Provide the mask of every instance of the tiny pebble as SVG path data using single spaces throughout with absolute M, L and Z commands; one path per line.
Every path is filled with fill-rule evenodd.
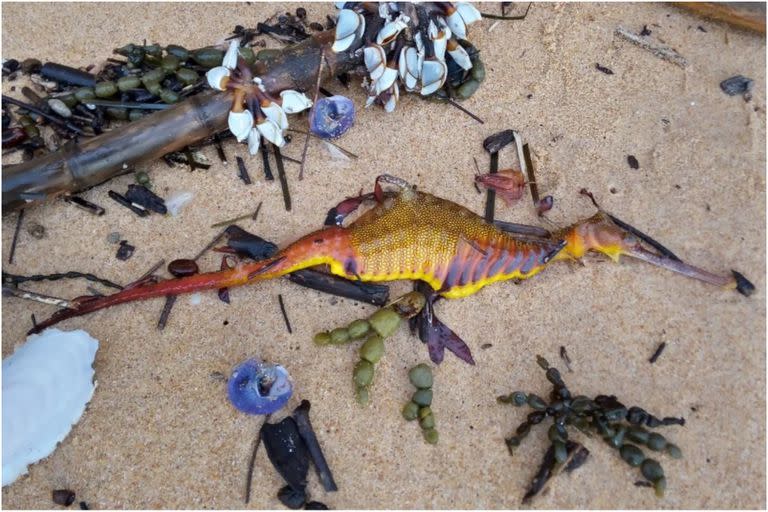
M 115 244 L 119 242 L 121 237 L 120 233 L 118 232 L 111 232 L 107 237 L 107 242 L 111 244 Z
M 74 503 L 76 496 L 75 492 L 68 489 L 58 489 L 52 491 L 52 498 L 53 502 L 59 505 L 63 506 L 68 507 Z
M 628 165 L 633 169 L 635 170 L 639 169 L 639 163 L 637 159 L 634 155 L 628 155 L 627 158 Z

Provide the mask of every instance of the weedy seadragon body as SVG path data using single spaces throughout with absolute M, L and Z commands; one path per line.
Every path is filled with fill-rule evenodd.
M 464 207 L 424 192 L 420 192 L 399 178 L 383 175 L 377 179 L 376 191 L 352 202 L 351 212 L 366 199 L 374 199 L 377 204 L 346 227 L 332 226 L 306 235 L 265 260 L 240 264 L 232 269 L 155 282 L 138 282 L 115 294 L 104 297 L 81 297 L 73 301 L 74 307 L 61 310 L 34 328 L 37 332 L 66 318 L 79 316 L 125 302 L 210 289 L 226 288 L 278 277 L 309 267 L 326 265 L 331 273 L 351 280 L 370 281 L 412 280 L 425 282 L 438 294 L 447 298 L 465 297 L 494 282 L 532 277 L 554 261 L 580 258 L 589 251 L 602 253 L 617 261 L 621 255 L 630 256 L 718 286 L 737 289 L 744 294 L 750 293 L 753 287 L 742 275 L 734 271 L 732 276 L 715 275 L 682 262 L 677 259 L 645 249 L 636 235 L 603 212 L 547 236 L 505 232 Z M 399 187 L 397 192 L 383 193 L 379 182 Z

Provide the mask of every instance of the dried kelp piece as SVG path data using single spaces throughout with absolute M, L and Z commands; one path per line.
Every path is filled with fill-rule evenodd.
M 120 244 L 116 254 L 116 258 L 122 261 L 128 260 L 133 254 L 135 250 L 135 246 L 129 244 L 126 240 L 121 240 Z
M 295 420 L 291 417 L 287 417 L 278 423 L 265 423 L 261 429 L 261 437 L 269 459 L 276 470 L 293 490 L 303 492 L 306 487 L 310 456 L 305 443 L 300 434 Z
M 566 441 L 565 446 L 568 461 L 565 464 L 559 463 L 556 457 L 554 444 L 548 448 L 543 457 L 539 468 L 522 500 L 523 505 L 529 503 L 531 499 L 540 493 L 553 477 L 557 475 L 561 468 L 570 473 L 585 463 L 589 455 L 589 451 L 582 445 L 576 442 L 570 441 Z
M 124 198 L 128 199 L 132 203 L 137 204 L 148 210 L 150 210 L 162 214 L 166 214 L 167 210 L 164 199 L 155 194 L 146 187 L 142 185 L 130 184 Z
M 483 142 L 484 149 L 490 154 L 497 153 L 506 146 L 515 141 L 514 130 L 508 129 L 489 136 Z
M 278 250 L 277 245 L 258 236 L 248 232 L 236 225 L 229 225 L 225 231 L 228 237 L 227 246 L 240 254 L 255 260 L 260 260 L 268 258 L 274 255 Z
M 381 284 L 353 281 L 315 270 L 307 269 L 291 273 L 287 277 L 290 281 L 305 287 L 357 301 L 379 306 L 385 305 L 389 299 L 389 287 Z
M 754 81 L 741 75 L 737 75 L 724 80 L 720 83 L 720 87 L 724 92 L 730 96 L 734 96 L 740 94 L 750 93 L 754 85 Z

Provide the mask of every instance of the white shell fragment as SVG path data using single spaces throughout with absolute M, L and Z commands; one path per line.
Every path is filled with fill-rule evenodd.
M 99 342 L 82 330 L 67 332 L 52 328 L 38 335 L 31 335 L 24 344 L 2 362 L 2 486 L 12 484 L 20 475 L 27 473 L 27 466 L 46 457 L 54 451 L 58 443 L 65 439 L 74 424 L 78 422 L 95 390 L 93 363 Z

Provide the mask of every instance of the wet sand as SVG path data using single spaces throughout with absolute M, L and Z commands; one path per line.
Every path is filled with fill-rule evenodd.
M 232 290 L 230 306 L 203 292 L 199 305 L 180 297 L 163 332 L 155 330 L 163 300 L 126 305 L 62 323 L 62 329 L 83 328 L 102 342 L 95 361 L 98 387 L 87 411 L 59 449 L 2 492 L 4 508 L 51 508 L 51 489 L 70 487 L 93 508 L 243 508 L 243 490 L 251 446 L 260 421 L 235 411 L 226 400 L 223 383 L 213 378 L 252 354 L 284 364 L 296 382 L 292 407 L 305 398 L 313 401 L 312 419 L 340 489 L 326 494 L 311 471 L 310 496 L 335 508 L 517 508 L 546 446 L 546 429 L 535 429 L 512 458 L 503 441 L 525 417 L 525 411 L 496 403 L 495 396 L 520 388 L 543 395 L 550 389 L 534 358 L 539 353 L 564 370 L 557 351 L 567 346 L 574 372 L 563 374 L 572 391 L 587 394 L 610 393 L 661 416 L 685 416 L 687 425 L 663 430 L 685 453 L 681 461 L 661 456 L 669 487 L 663 500 L 632 484 L 642 477 L 599 440 L 578 436 L 592 453 L 588 463 L 572 475 L 558 477 L 531 506 L 543 508 L 765 508 L 765 209 L 765 39 L 658 4 L 535 4 L 524 21 L 498 23 L 486 19 L 471 28 L 469 37 L 482 52 L 489 76 L 476 95 L 462 104 L 486 121 L 481 125 L 452 107 L 405 95 L 394 113 L 360 108 L 356 126 L 338 142 L 360 157 L 346 162 L 334 160 L 320 143 L 311 142 L 305 180 L 298 182 L 298 165 L 286 163 L 295 208 L 284 210 L 278 182 L 264 182 L 260 156 L 249 158 L 245 147 L 225 144 L 229 165 L 220 164 L 213 147 L 203 150 L 213 164 L 206 172 L 157 162 L 144 166 L 160 195 L 189 190 L 196 195 L 179 216 L 138 218 L 106 197 L 108 189 L 123 190 L 134 178 L 125 175 L 82 195 L 107 209 L 99 218 L 59 201 L 27 209 L 24 222 L 44 225 L 47 237 L 38 241 L 22 229 L 13 265 L 6 264 L 17 215 L 2 218 L 3 269 L 21 275 L 78 270 L 126 284 L 161 259 L 191 258 L 216 235 L 211 224 L 247 213 L 263 202 L 259 218 L 239 225 L 281 245 L 320 226 L 330 205 L 371 186 L 377 174 L 399 175 L 426 190 L 482 213 L 485 197 L 473 190 L 474 156 L 483 170 L 489 165 L 481 140 L 502 129 L 516 128 L 531 145 L 540 192 L 556 198 L 548 220 L 561 227 L 595 211 L 578 190 L 587 187 L 607 210 L 654 236 L 689 262 L 720 273 L 736 268 L 752 279 L 757 289 L 750 299 L 631 261 L 617 265 L 594 258 L 582 265 L 560 264 L 527 283 L 494 285 L 469 298 L 439 303 L 436 313 L 470 345 L 477 363 L 472 367 L 449 355 L 435 372 L 434 405 L 441 442 L 427 446 L 417 425 L 403 421 L 399 410 L 412 392 L 406 369 L 429 359 L 425 347 L 404 329 L 387 343 L 368 408 L 356 406 L 350 378 L 358 354 L 355 346 L 316 347 L 312 335 L 372 313 L 373 308 L 324 295 L 280 280 Z M 200 47 L 220 40 L 237 24 L 249 26 L 295 4 L 5 4 L 3 8 L 3 58 L 34 57 L 79 66 L 103 62 L 113 47 L 142 41 Z M 3 298 L 2 352 L 5 358 L 24 340 L 32 312 L 40 319 L 52 314 L 52 307 Z M 645 26 L 689 60 L 683 69 L 613 36 L 618 25 L 638 33 Z M 275 496 L 281 482 L 262 450 L 256 461 L 251 508 L 282 508 Z M 756 80 L 752 101 L 726 96 L 717 84 L 738 73 Z M 65 298 L 86 294 L 85 281 L 60 281 L 29 288 Z M 502 220 L 539 224 L 528 199 L 496 212 Z M 121 263 L 106 236 L 115 230 L 137 248 L 133 258 Z M 235 154 L 244 157 L 254 183 L 247 187 L 237 176 Z M 328 89 L 349 95 L 361 108 L 366 98 L 356 82 L 348 93 L 336 82 Z M 310 20 L 324 20 L 332 5 L 307 5 Z M 294 331 L 287 333 L 276 301 L 282 293 Z M 299 159 L 304 139 L 296 137 L 283 153 Z M 501 153 L 501 166 L 516 166 L 514 149 Z M 647 361 L 662 340 L 668 346 L 655 365 Z M 211 253 L 201 260 L 204 269 L 218 268 L 218 257 Z M 638 158 L 637 171 L 627 165 L 627 154 Z M 594 69 L 596 62 L 613 70 L 611 76 Z M 401 282 L 391 288 L 393 296 L 409 287 Z M 291 117 L 292 127 L 301 127 L 305 117 Z M 497 13 L 498 3 L 482 7 Z

